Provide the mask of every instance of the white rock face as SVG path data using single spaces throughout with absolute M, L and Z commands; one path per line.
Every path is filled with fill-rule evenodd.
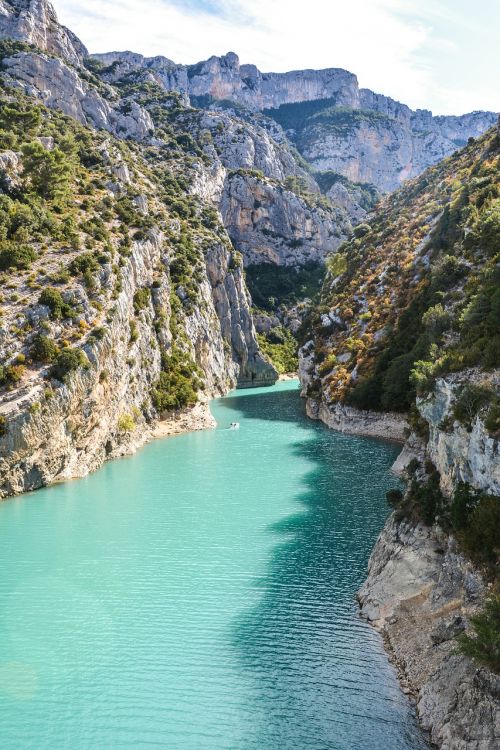
M 345 434 L 360 435 L 385 439 L 400 442 L 404 442 L 408 429 L 407 419 L 398 414 L 363 411 L 339 404 L 329 406 L 308 397 L 306 404 L 307 415 L 311 418 L 321 421 L 329 427 Z
M 130 102 L 125 111 L 120 111 L 119 102 L 104 98 L 98 90 L 82 78 L 76 70 L 68 65 L 61 59 L 41 54 L 21 52 L 3 60 L 7 83 L 23 88 L 26 94 L 42 101 L 46 106 L 57 109 L 86 125 L 90 125 L 98 129 L 105 129 L 120 137 L 141 140 L 151 136 L 155 130 L 149 113 L 135 102 Z
M 137 289 L 151 285 L 158 280 L 158 268 L 164 253 L 164 238 L 159 232 L 152 232 L 147 240 L 135 243 L 125 271 L 122 275 L 123 283 L 103 339 L 83 347 L 89 361 L 88 369 L 80 369 L 71 378 L 69 383 L 56 389 L 48 409 L 31 409 L 33 403 L 39 403 L 46 387 L 42 375 L 24 388 L 5 396 L 0 404 L 0 415 L 8 419 L 8 432 L 0 438 L 0 497 L 32 490 L 61 480 L 83 476 L 96 469 L 107 459 L 131 452 L 157 433 L 174 431 L 179 420 L 190 429 L 212 424 L 207 417 L 207 410 L 197 407 L 195 421 L 186 413 L 167 418 L 166 425 L 158 425 L 154 414 L 143 416 L 143 404 L 149 402 L 152 387 L 160 375 L 161 364 L 160 347 L 170 344 L 170 291 L 166 275 L 159 287 L 154 287 L 152 303 L 138 317 L 134 313 L 134 295 Z M 204 301 L 186 318 L 185 325 L 192 356 L 203 371 L 205 383 L 204 398 L 224 394 L 238 383 L 242 386 L 272 384 L 278 375 L 259 352 L 241 268 L 230 270 L 230 254 L 223 243 L 212 246 L 206 256 L 206 274 L 200 285 L 200 297 Z M 130 434 L 120 431 L 119 416 L 132 413 L 138 414 L 136 428 Z M 136 317 L 138 337 L 131 347 L 129 340 L 129 322 Z M 161 331 L 157 331 L 157 308 L 165 313 Z M 85 309 L 90 306 L 82 287 L 80 299 Z
M 419 717 L 424 728 L 430 731 L 432 741 L 443 750 L 493 750 L 498 747 L 498 729 L 500 725 L 500 678 L 485 668 L 480 668 L 467 658 L 456 653 L 456 636 L 466 628 L 468 619 L 485 598 L 485 584 L 471 564 L 457 552 L 453 538 L 445 536 L 440 530 L 397 520 L 393 513 L 379 538 L 370 559 L 368 578 L 358 594 L 362 615 L 383 633 L 386 644 L 399 670 L 403 683 L 416 698 Z
M 459 482 L 465 482 L 476 488 L 500 496 L 500 452 L 498 439 L 491 437 L 479 416 L 475 417 L 471 431 L 451 417 L 453 403 L 456 398 L 457 390 L 464 381 L 464 376 L 459 378 L 439 379 L 432 395 L 427 399 L 419 401 L 418 406 L 420 412 L 429 424 L 429 439 L 427 449 L 430 458 L 440 473 L 442 490 L 449 496 Z M 453 424 L 451 429 L 444 429 L 444 420 L 451 420 Z M 474 382 L 476 373 L 470 373 L 467 382 Z
M 77 37 L 67 29 L 59 24 L 52 4 L 46 0 L 0 0 L 0 38 L 7 37 L 32 44 L 42 50 L 61 57 L 73 65 L 79 66 L 88 54 L 87 50 Z

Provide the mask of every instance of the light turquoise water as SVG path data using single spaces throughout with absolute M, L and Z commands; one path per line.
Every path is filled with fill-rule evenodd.
M 388 471 L 398 449 L 389 444 L 339 435 L 305 419 L 295 383 L 239 394 L 213 403 L 220 430 L 180 436 L 151 444 L 132 458 L 110 463 L 90 478 L 45 490 L 0 505 L 0 743 L 1 750 L 135 748 L 166 748 L 174 750 L 407 750 L 424 747 L 408 702 L 400 691 L 376 633 L 358 619 L 354 594 L 363 579 L 369 552 L 387 514 L 384 493 L 394 482 Z M 235 419 L 242 424 L 238 433 L 224 429 Z

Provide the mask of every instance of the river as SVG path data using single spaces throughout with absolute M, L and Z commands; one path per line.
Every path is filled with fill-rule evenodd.
M 0 747 L 4 750 L 163 748 L 178 750 L 417 750 L 426 747 L 409 702 L 400 690 L 377 633 L 359 619 L 354 595 L 363 580 L 370 551 L 388 513 L 384 493 L 398 481 L 388 471 L 399 449 L 391 443 L 341 435 L 306 419 L 295 381 L 269 388 L 235 393 L 211 404 L 218 430 L 183 435 L 151 443 L 133 457 L 109 463 L 86 479 L 60 485 L 0 504 Z M 242 425 L 236 432 L 227 428 L 234 420 Z

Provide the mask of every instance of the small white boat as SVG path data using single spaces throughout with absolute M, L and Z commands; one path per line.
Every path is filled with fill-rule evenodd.
M 229 429 L 232 430 L 237 430 L 240 428 L 240 424 L 237 422 L 232 422 Z

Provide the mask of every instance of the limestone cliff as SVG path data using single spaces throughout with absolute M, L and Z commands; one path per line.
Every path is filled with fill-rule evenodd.
M 412 111 L 409 107 L 390 98 L 359 87 L 356 76 L 342 69 L 308 70 L 279 73 L 263 73 L 253 65 L 241 65 L 238 56 L 232 52 L 189 66 L 178 65 L 164 57 L 146 58 L 130 52 L 115 52 L 93 56 L 105 66 L 103 75 L 106 80 L 115 81 L 122 77 L 145 73 L 168 89 L 178 91 L 187 100 L 213 107 L 219 102 L 231 102 L 252 112 L 264 112 L 281 124 L 302 155 L 317 172 L 332 172 L 345 177 L 354 183 L 369 183 L 384 191 L 392 190 L 465 144 L 470 137 L 478 137 L 494 124 L 497 115 L 490 112 L 475 112 L 460 116 L 434 116 L 427 110 Z
M 44 51 L 60 57 L 74 65 L 80 65 L 88 53 L 85 47 L 73 33 L 59 24 L 56 14 L 52 5 L 48 0 L 0 0 L 0 38 L 9 38 L 29 43 Z
M 49 3 L 7 3 L 1 27 L 2 95 L 0 102 L 0 270 L 3 289 L 0 340 L 0 497 L 11 495 L 92 471 L 108 458 L 128 452 L 159 432 L 210 425 L 207 400 L 232 388 L 271 384 L 278 376 L 257 343 L 240 256 L 232 244 L 217 210 L 229 174 L 212 143 L 205 143 L 198 127 L 184 128 L 194 111 L 183 107 L 179 99 L 145 87 L 138 97 L 102 82 L 82 66 L 84 50 L 57 22 Z M 294 157 L 268 142 L 266 172 L 282 176 L 293 169 Z M 68 52 L 71 40 L 79 59 Z M 176 109 L 169 123 L 169 110 Z
M 189 66 L 179 65 L 164 57 L 147 58 L 131 52 L 113 52 L 92 56 L 110 68 L 110 75 L 130 73 L 139 69 L 145 69 L 160 77 L 170 88 L 190 97 L 209 96 L 216 100 L 230 100 L 255 111 L 278 106 L 284 103 L 305 101 L 335 97 L 340 104 L 351 105 L 359 100 L 357 77 L 347 71 L 335 68 L 320 71 L 306 70 L 283 73 L 263 73 L 254 65 L 241 65 L 238 57 L 233 51 L 221 57 L 213 56 L 208 60 Z
M 474 567 L 458 550 L 455 541 L 436 527 L 432 528 L 391 518 L 377 542 L 369 563 L 368 579 L 359 593 L 362 615 L 383 634 L 389 651 L 400 671 L 405 688 L 415 697 L 420 720 L 435 745 L 446 750 L 494 750 L 498 744 L 500 677 L 457 653 L 455 637 L 465 631 L 468 619 L 484 599 L 485 583 Z

